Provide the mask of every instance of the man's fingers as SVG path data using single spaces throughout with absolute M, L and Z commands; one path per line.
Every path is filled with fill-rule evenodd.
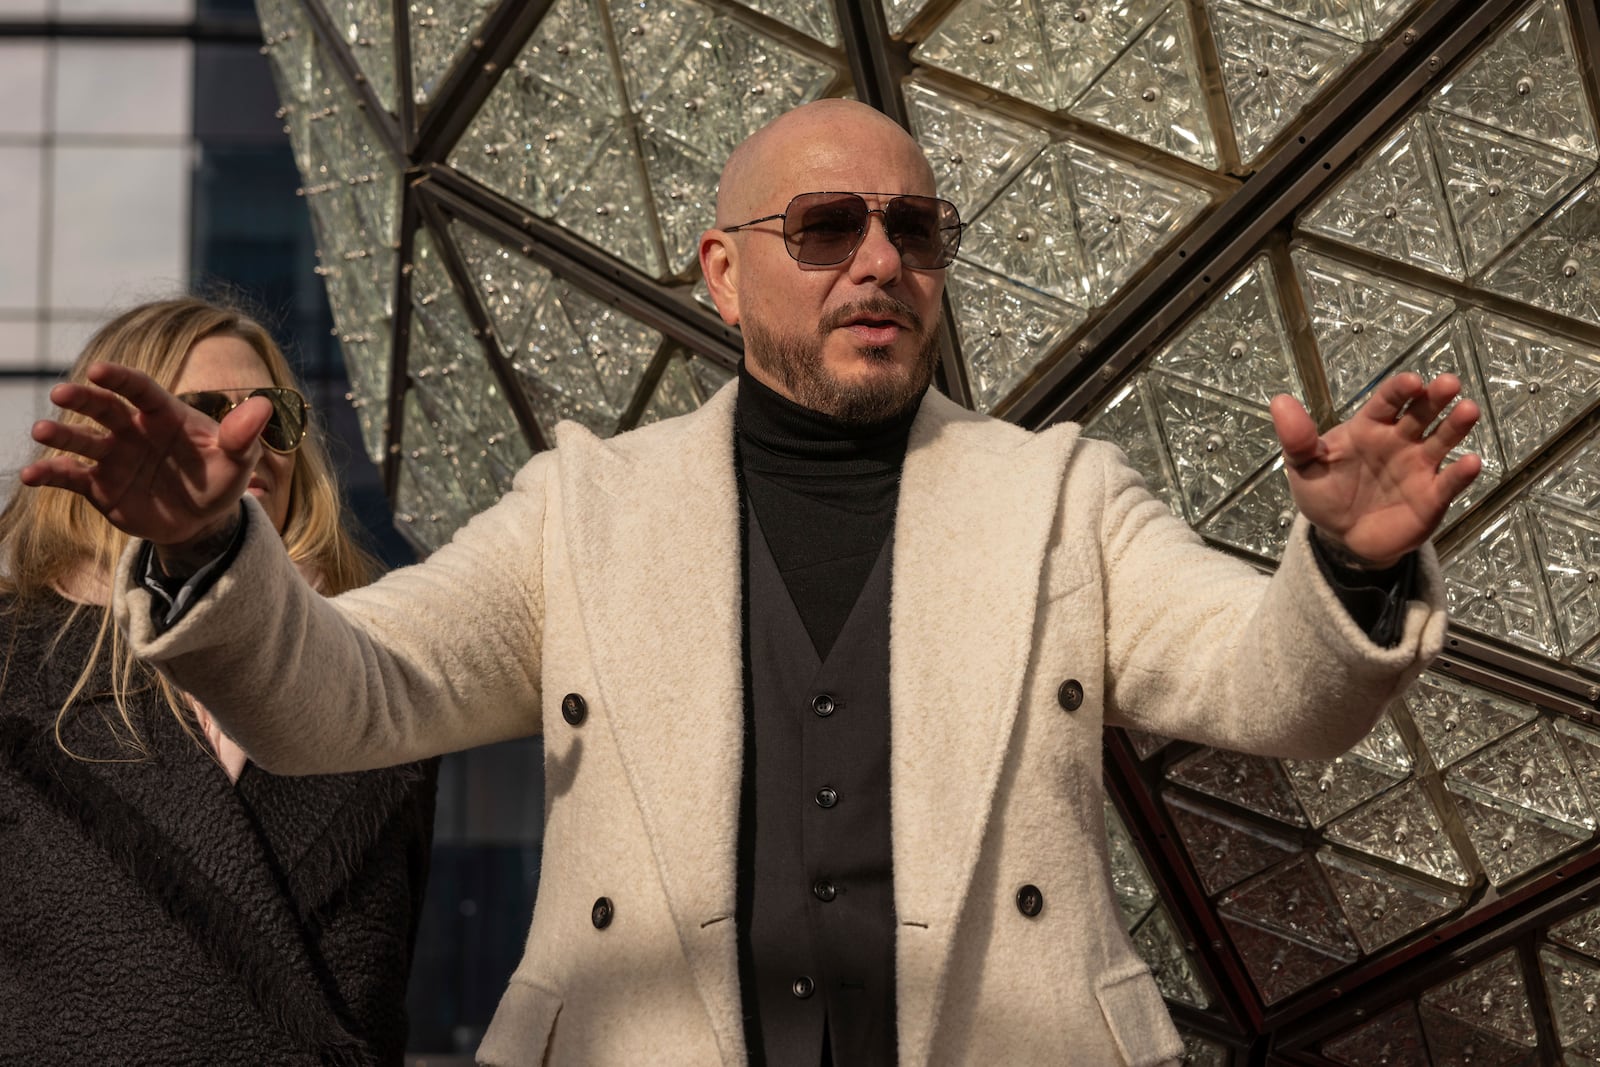
M 1270 409 L 1275 430 L 1283 450 L 1286 462 L 1293 467 L 1301 467 L 1315 459 L 1319 452 L 1320 439 L 1314 422 L 1299 401 L 1287 394 L 1280 394 L 1271 401 Z
M 1435 484 L 1442 497 L 1441 506 L 1445 508 L 1470 485 L 1482 470 L 1482 458 L 1475 454 L 1468 454 L 1442 468 Z
M 1437 377 L 1416 395 L 1397 421 L 1404 434 L 1412 440 L 1421 440 L 1428 429 L 1460 392 L 1460 380 L 1454 374 L 1444 374 Z
M 1472 400 L 1463 398 L 1445 417 L 1434 431 L 1423 442 L 1434 462 L 1440 462 L 1467 437 L 1476 424 L 1480 415 L 1479 406 Z
M 104 432 L 87 426 L 71 425 L 50 420 L 41 420 L 32 425 L 31 436 L 38 443 L 97 462 L 105 458 L 112 448 L 112 438 Z
M 1403 372 L 1381 381 L 1360 410 L 1359 415 L 1384 423 L 1394 423 L 1404 409 L 1425 389 L 1421 376 L 1413 372 Z

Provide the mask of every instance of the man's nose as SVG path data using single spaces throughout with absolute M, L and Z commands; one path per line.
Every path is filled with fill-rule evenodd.
M 900 252 L 890 239 L 883 221 L 883 213 L 880 208 L 869 212 L 866 224 L 866 231 L 849 264 L 849 277 L 854 282 L 874 281 L 881 286 L 886 286 L 899 279 L 903 267 Z

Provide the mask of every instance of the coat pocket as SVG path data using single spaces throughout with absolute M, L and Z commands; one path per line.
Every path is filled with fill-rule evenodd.
M 561 997 L 528 981 L 513 978 L 501 1000 L 476 1054 L 477 1063 L 485 1067 L 540 1067 L 544 1062 L 551 1034 L 562 1005 Z
M 1185 1049 L 1149 970 L 1142 968 L 1102 982 L 1096 989 L 1096 998 L 1126 1067 L 1156 1067 L 1181 1061 Z

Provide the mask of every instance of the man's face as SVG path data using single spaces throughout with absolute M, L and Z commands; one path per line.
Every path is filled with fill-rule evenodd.
M 871 214 L 860 247 L 842 263 L 821 267 L 797 262 L 786 249 L 781 218 L 728 236 L 735 244 L 737 291 L 735 318 L 744 331 L 747 358 L 757 378 L 804 406 L 852 422 L 874 421 L 896 414 L 918 399 L 929 384 L 937 357 L 936 331 L 941 311 L 944 270 L 908 268 L 885 232 L 882 215 Z M 795 194 L 822 191 L 861 191 L 870 209 L 882 209 L 892 194 L 934 195 L 932 177 L 918 147 L 897 128 L 887 128 L 877 117 L 846 114 L 825 124 L 812 123 L 767 147 L 757 174 L 761 193 L 744 201 L 756 217 L 785 211 Z

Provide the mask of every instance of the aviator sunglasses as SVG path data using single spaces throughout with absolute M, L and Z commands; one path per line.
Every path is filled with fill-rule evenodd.
M 785 212 L 721 228 L 726 232 L 735 232 L 763 222 L 782 219 L 786 250 L 797 263 L 815 266 L 832 266 L 848 260 L 864 241 L 871 215 L 880 215 L 886 235 L 906 266 L 916 269 L 942 269 L 954 261 L 963 228 L 956 206 L 947 200 L 927 196 L 845 192 L 807 192 L 793 197 Z M 864 197 L 885 197 L 882 208 L 871 208 Z
M 268 399 L 272 406 L 272 414 L 260 434 L 264 447 L 281 454 L 292 453 L 300 446 L 306 436 L 308 403 L 295 389 L 283 387 L 262 387 L 190 392 L 177 395 L 178 400 L 218 422 L 237 406 L 247 400 L 258 396 Z

